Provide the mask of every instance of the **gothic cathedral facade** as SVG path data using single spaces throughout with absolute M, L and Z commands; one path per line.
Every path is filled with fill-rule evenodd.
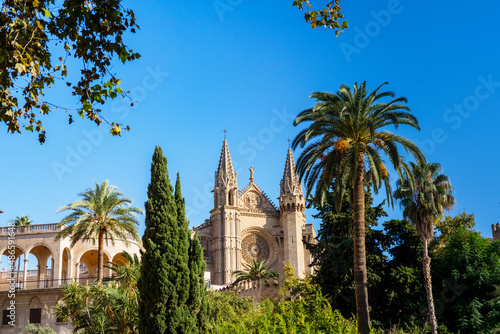
M 227 139 L 224 140 L 218 168 L 215 174 L 214 199 L 214 207 L 210 212 L 210 219 L 205 220 L 204 224 L 194 227 L 192 232 L 197 232 L 200 242 L 204 249 L 204 254 L 207 265 L 206 271 L 213 285 L 228 285 L 236 279 L 231 274 L 236 270 L 244 269 L 244 265 L 263 259 L 267 267 L 278 272 L 283 277 L 283 264 L 289 264 L 293 266 L 296 276 L 301 277 L 310 272 L 311 257 L 303 241 L 314 242 L 316 233 L 312 224 L 306 224 L 305 213 L 305 200 L 300 182 L 295 170 L 295 165 L 291 149 L 288 149 L 283 176 L 280 185 L 279 207 L 275 206 L 267 196 L 254 181 L 253 168 L 250 168 L 250 179 L 248 184 L 240 190 L 231 159 Z

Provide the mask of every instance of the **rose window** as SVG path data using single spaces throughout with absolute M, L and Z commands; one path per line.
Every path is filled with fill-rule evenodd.
M 247 263 L 251 263 L 253 260 L 258 261 L 263 259 L 267 261 L 269 257 L 270 251 L 269 246 L 265 239 L 261 236 L 257 234 L 249 234 L 243 238 L 242 243 L 242 254 L 243 258 Z

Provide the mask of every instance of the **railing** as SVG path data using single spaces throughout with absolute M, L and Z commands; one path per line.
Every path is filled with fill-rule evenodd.
M 59 230 L 56 223 L 51 223 L 53 224 L 40 224 L 32 225 L 18 226 L 14 226 L 2 227 L 2 234 L 7 235 L 11 233 L 13 227 L 15 235 L 22 234 L 47 233 L 53 233 Z
M 0 272 L 0 279 L 5 278 L 10 278 L 12 272 L 10 271 L 2 271 L 4 272 Z M 31 277 L 35 276 L 35 278 L 38 274 L 38 270 L 27 270 L 27 277 Z M 20 272 L 15 271 L 13 272 L 17 275 L 15 276 L 23 277 L 24 276 L 24 272 L 22 268 L 18 271 Z M 51 269 L 47 269 L 46 274 L 48 276 L 50 276 L 52 271 Z
M 12 232 L 12 227 L 14 230 L 14 235 L 27 234 L 54 233 L 62 230 L 58 228 L 56 223 L 52 223 L 50 224 L 39 224 L 31 225 L 17 226 L 13 226 L 1 227 L 1 235 L 9 236 Z M 131 232 L 125 232 L 129 240 L 135 240 Z M 98 240 L 92 239 L 87 241 L 90 242 L 94 241 L 96 244 Z
M 96 282 L 97 277 L 79 277 L 81 278 L 55 279 L 33 280 L 27 280 L 25 284 L 22 280 L 12 282 L 4 280 L 0 282 L 0 292 L 14 292 L 27 290 L 46 289 L 55 289 L 64 287 L 64 286 L 73 282 L 77 282 L 84 285 L 88 285 Z

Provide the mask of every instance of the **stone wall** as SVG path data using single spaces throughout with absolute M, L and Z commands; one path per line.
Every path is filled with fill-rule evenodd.
M 495 224 L 497 225 L 493 224 L 492 225 L 492 232 L 493 240 L 500 240 L 500 223 Z
M 239 297 L 249 297 L 253 299 L 255 303 L 258 303 L 265 299 L 275 300 L 280 298 L 280 289 L 278 284 L 274 284 L 270 278 L 269 284 L 265 284 L 265 278 L 261 278 L 250 281 L 241 282 L 238 284 L 233 286 L 229 286 L 220 290 L 221 291 L 233 291 L 237 293 Z
M 10 325 L 0 325 L 0 333 L 5 334 L 20 334 L 24 328 L 28 323 L 31 309 L 41 309 L 41 323 L 38 324 L 42 327 L 48 325 L 59 334 L 68 334 L 72 333 L 71 327 L 68 323 L 58 322 L 54 308 L 58 300 L 62 299 L 63 293 L 61 289 L 40 289 L 36 290 L 23 290 L 15 292 L 15 298 L 9 298 L 8 292 L 0 292 L 0 308 L 3 310 L 8 310 L 12 300 L 15 301 L 13 314 L 15 318 L 14 326 Z

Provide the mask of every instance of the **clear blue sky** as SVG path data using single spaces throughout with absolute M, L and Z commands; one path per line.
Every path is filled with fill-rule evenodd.
M 500 3 L 489 1 L 445 1 L 430 3 L 422 1 L 341 1 L 350 28 L 337 38 L 328 29 L 311 29 L 297 9 L 291 6 L 292 1 L 222 0 L 197 2 L 146 1 L 125 3 L 136 12 L 141 30 L 126 39 L 128 45 L 142 55 L 140 59 L 124 66 L 117 61 L 114 69 L 122 79 L 122 84 L 138 102 L 133 108 L 121 100 L 104 105 L 104 117 L 131 125 L 131 130 L 119 138 L 110 136 L 106 127 L 97 128 L 90 121 L 78 119 L 69 126 L 64 112 L 55 112 L 43 118 L 48 140 L 40 147 L 34 134 L 7 134 L 5 125 L 0 132 L 0 207 L 5 213 L 0 215 L 0 226 L 19 215 L 28 215 L 37 224 L 58 222 L 65 214 L 55 212 L 58 208 L 78 199 L 77 193 L 107 179 L 133 200 L 136 206 L 143 207 L 150 177 L 149 172 L 154 145 L 161 145 L 167 158 L 171 180 L 180 171 L 191 226 L 203 223 L 212 207 L 213 176 L 218 162 L 225 128 L 232 158 L 237 167 L 240 190 L 248 183 L 248 166 L 255 166 L 255 181 L 273 200 L 279 196 L 279 184 L 283 171 L 288 141 L 299 132 L 292 124 L 295 114 L 315 104 L 308 96 L 314 91 L 336 91 L 342 83 L 349 85 L 366 80 L 371 90 L 386 81 L 397 96 L 407 96 L 410 107 L 421 123 L 422 131 L 401 128 L 399 132 L 420 144 L 430 162 L 440 162 L 455 188 L 457 204 L 453 214 L 463 210 L 476 215 L 477 229 L 491 237 L 491 224 L 500 221 L 500 160 L 495 143 L 499 126 L 500 84 L 500 27 L 497 22 Z M 74 107 L 75 100 L 63 89 L 49 92 L 50 99 L 59 105 Z M 392 218 L 401 218 L 401 211 L 388 209 Z

